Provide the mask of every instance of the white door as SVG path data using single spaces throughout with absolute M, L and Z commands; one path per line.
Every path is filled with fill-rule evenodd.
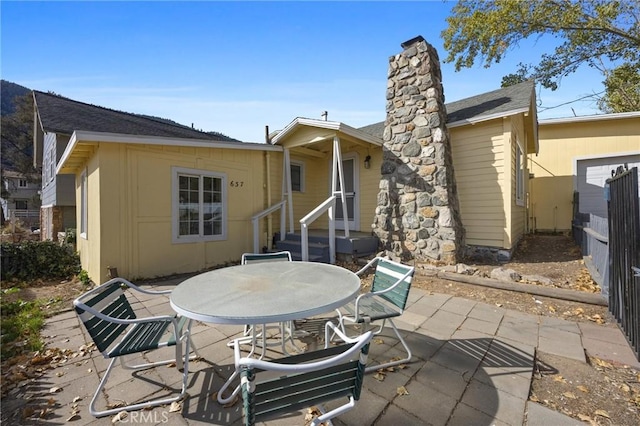
M 577 160 L 577 190 L 579 193 L 579 211 L 582 213 L 590 213 L 605 218 L 608 216 L 607 209 L 607 203 L 605 199 L 604 190 L 605 184 L 607 179 L 612 177 L 611 171 L 624 164 L 627 163 L 629 168 L 638 167 L 640 176 L 640 155 L 629 155 L 625 156 L 585 159 Z
M 349 230 L 359 231 L 359 194 L 357 158 L 356 154 L 345 154 L 342 159 L 342 166 L 344 175 L 345 195 Z M 335 210 L 336 226 L 337 229 L 344 229 L 344 225 L 343 218 L 344 218 L 341 199 L 338 197 Z M 340 181 L 338 180 L 337 188 L 340 189 Z

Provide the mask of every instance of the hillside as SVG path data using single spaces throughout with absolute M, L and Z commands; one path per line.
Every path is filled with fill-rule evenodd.
M 0 100 L 1 102 L 0 115 L 4 116 L 11 114 L 15 112 L 15 108 L 13 100 L 16 96 L 22 96 L 30 92 L 31 90 L 23 86 L 4 80 L 0 80 Z

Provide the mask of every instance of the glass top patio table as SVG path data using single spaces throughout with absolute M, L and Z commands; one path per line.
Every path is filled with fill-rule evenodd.
M 354 273 L 338 266 L 320 263 L 295 261 L 293 262 L 270 262 L 241 265 L 212 270 L 192 277 L 179 284 L 171 293 L 170 304 L 177 313 L 191 319 L 205 322 L 223 324 L 255 324 L 274 323 L 310 317 L 331 311 L 344 305 L 358 295 L 360 288 L 360 278 Z

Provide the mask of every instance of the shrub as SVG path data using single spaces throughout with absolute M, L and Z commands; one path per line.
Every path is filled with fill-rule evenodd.
M 25 241 L 18 243 L 2 242 L 1 247 L 1 258 L 2 262 L 1 279 L 6 280 L 62 279 L 73 277 L 80 272 L 80 261 L 78 256 L 70 245 L 61 246 L 51 241 Z

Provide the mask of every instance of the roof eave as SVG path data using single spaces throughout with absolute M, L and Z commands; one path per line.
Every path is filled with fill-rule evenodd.
M 340 122 L 335 121 L 308 119 L 298 117 L 290 123 L 272 139 L 272 143 L 276 144 L 295 131 L 298 126 L 306 126 L 324 129 L 333 130 L 374 145 L 379 146 L 383 146 L 383 141 L 376 137 L 360 130 Z
M 447 123 L 447 127 L 450 128 L 459 127 L 467 125 L 472 125 L 487 121 L 519 114 L 524 113 L 528 113 L 530 110 L 529 106 L 516 109 L 492 114 L 482 115 L 470 118 Z

